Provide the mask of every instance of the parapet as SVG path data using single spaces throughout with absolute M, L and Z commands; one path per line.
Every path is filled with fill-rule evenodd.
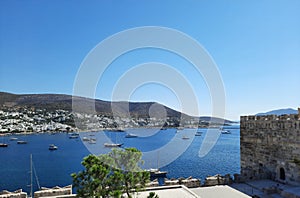
M 55 186 L 57 187 L 49 188 L 43 188 L 39 191 L 34 192 L 34 198 L 45 197 L 75 197 L 74 193 L 73 195 L 72 192 L 72 185 L 68 185 L 70 186 L 61 187 Z
M 240 119 L 242 121 L 269 121 L 276 121 L 281 120 L 279 121 L 294 120 L 300 120 L 300 108 L 298 108 L 298 114 L 293 114 L 275 115 L 266 115 L 256 116 L 258 115 L 241 116 Z
M 0 192 L 0 198 L 27 198 L 27 193 L 23 192 L 22 193 L 22 189 L 18 190 L 17 190 L 13 192 L 11 192 L 4 190 Z

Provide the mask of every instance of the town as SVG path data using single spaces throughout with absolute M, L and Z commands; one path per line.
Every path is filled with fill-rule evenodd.
M 0 133 L 14 133 L 47 132 L 58 132 L 81 131 L 97 131 L 107 129 L 117 129 L 146 127 L 151 128 L 160 127 L 160 128 L 183 127 L 187 128 L 204 127 L 208 126 L 209 122 L 201 120 L 199 122 L 199 118 L 186 118 L 168 117 L 165 119 L 161 119 L 153 117 L 130 117 L 132 118 L 100 114 L 96 115 L 84 113 L 75 113 L 65 110 L 60 109 L 51 111 L 47 111 L 46 109 L 39 109 L 14 107 L 6 108 L 2 107 L 0 111 Z M 215 126 L 219 126 L 219 123 L 209 123 Z

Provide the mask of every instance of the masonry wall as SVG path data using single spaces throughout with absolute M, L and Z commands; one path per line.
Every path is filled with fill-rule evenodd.
M 280 116 L 272 115 L 267 116 L 242 116 L 241 119 L 240 131 L 241 135 L 240 139 L 241 159 L 241 177 L 245 180 L 270 179 L 291 184 L 300 185 L 300 115 L 284 115 Z

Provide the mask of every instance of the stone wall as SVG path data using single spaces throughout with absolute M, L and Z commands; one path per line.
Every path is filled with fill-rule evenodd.
M 241 178 L 244 180 L 269 179 L 291 184 L 300 185 L 300 108 L 299 110 L 299 115 L 286 115 L 278 116 L 274 115 L 260 116 L 241 116 L 240 134 L 241 164 Z

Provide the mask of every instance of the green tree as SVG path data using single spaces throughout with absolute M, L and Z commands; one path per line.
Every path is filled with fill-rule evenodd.
M 77 193 L 78 197 L 108 197 L 109 192 L 108 191 L 107 186 L 109 178 L 110 168 L 110 167 L 100 160 L 97 156 L 92 155 L 88 155 L 90 156 L 85 157 L 82 163 L 82 164 L 85 168 L 86 169 L 82 171 L 78 173 L 79 174 L 74 173 L 71 175 L 73 178 L 73 184 L 77 189 Z
M 160 197 L 156 194 L 154 193 L 156 192 L 150 192 L 148 196 L 146 197 L 149 198 L 158 198 Z
M 109 197 L 107 196 L 119 197 L 125 192 L 129 198 L 132 197 L 131 194 L 132 191 L 138 191 L 145 187 L 146 183 L 150 180 L 150 173 L 141 169 L 140 166 L 142 163 L 141 156 L 142 158 L 142 153 L 135 148 L 126 148 L 125 150 L 119 149 L 112 149 L 111 153 L 100 155 L 99 157 L 92 155 L 87 156 L 82 163 L 85 168 L 85 170 L 76 174 L 72 174 L 74 187 L 77 187 L 78 196 L 83 197 Z

